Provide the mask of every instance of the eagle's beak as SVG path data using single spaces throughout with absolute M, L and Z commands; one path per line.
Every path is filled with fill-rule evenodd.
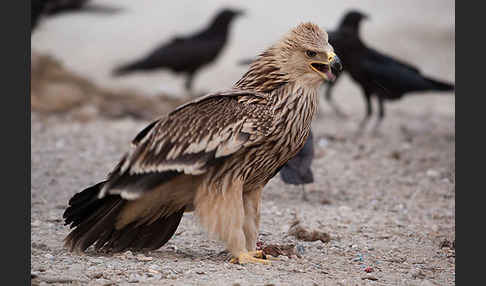
M 341 73 L 342 69 L 342 65 L 340 60 L 338 56 L 333 52 L 330 52 L 328 58 L 328 62 L 321 61 L 317 61 L 311 62 L 311 68 L 319 74 L 327 81 L 334 81 L 339 74 Z

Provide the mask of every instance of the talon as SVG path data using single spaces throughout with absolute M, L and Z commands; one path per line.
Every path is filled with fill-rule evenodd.
M 266 257 L 263 252 L 262 250 L 258 250 L 256 251 L 252 251 L 248 252 L 248 255 L 252 256 L 256 258 L 266 259 Z
M 255 251 L 253 252 L 242 253 L 237 257 L 233 257 L 230 261 L 230 263 L 246 264 L 249 263 L 259 263 L 267 265 L 271 265 L 271 262 L 265 259 L 256 258 L 251 255 L 253 254 L 258 255 L 262 255 L 263 257 L 263 252 L 261 251 Z

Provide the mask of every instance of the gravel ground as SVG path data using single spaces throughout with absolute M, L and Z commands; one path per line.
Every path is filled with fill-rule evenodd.
M 69 253 L 62 247 L 62 240 L 68 232 L 61 219 L 68 200 L 77 191 L 104 178 L 125 150 L 129 141 L 147 122 L 128 119 L 114 121 L 103 119 L 87 123 L 69 122 L 56 116 L 46 117 L 32 113 L 32 205 L 31 230 L 32 272 L 38 277 L 32 281 L 39 283 L 65 283 L 103 285 L 109 284 L 124 285 L 128 283 L 186 285 L 266 285 L 453 285 L 455 280 L 455 250 L 441 246 L 445 240 L 451 242 L 455 240 L 455 138 L 453 97 L 417 97 L 392 108 L 379 136 L 368 133 L 358 139 L 353 136 L 359 117 L 353 116 L 345 122 L 324 111 L 314 123 L 317 151 L 313 166 L 315 182 L 307 187 L 309 202 L 301 201 L 301 188 L 285 185 L 277 176 L 265 188 L 263 199 L 262 220 L 259 239 L 266 244 L 295 244 L 303 256 L 274 262 L 272 266 L 254 265 L 239 266 L 228 263 L 221 244 L 208 238 L 191 213 L 185 215 L 175 237 L 166 245 L 157 251 L 109 255 L 88 251 L 86 255 L 80 256 Z M 331 239 L 329 243 L 300 241 L 286 233 L 296 213 L 303 225 L 329 234 Z M 371 274 L 365 271 L 370 266 Z
M 85 122 L 72 120 L 62 115 L 32 113 L 31 120 L 31 261 L 32 285 L 126 285 L 134 283 L 144 285 L 409 285 L 455 285 L 455 248 L 451 245 L 455 240 L 455 98 L 449 94 L 435 94 L 410 96 L 398 102 L 387 104 L 387 116 L 377 136 L 368 131 L 362 137 L 355 137 L 356 128 L 364 113 L 364 105 L 358 88 L 345 76 L 335 88 L 335 98 L 349 116 L 346 120 L 336 117 L 322 99 L 320 112 L 313 125 L 317 155 L 312 165 L 316 182 L 306 187 L 310 201 L 303 201 L 301 188 L 284 184 L 277 175 L 264 189 L 259 240 L 266 244 L 295 244 L 300 257 L 281 257 L 270 266 L 229 264 L 222 243 L 209 239 L 192 214 L 185 214 L 174 238 L 157 251 L 139 253 L 103 254 L 90 250 L 82 256 L 72 254 L 63 249 L 63 239 L 69 230 L 62 222 L 62 214 L 70 197 L 87 186 L 103 179 L 126 150 L 129 141 L 149 122 L 127 118 L 115 120 L 102 117 Z M 400 27 L 391 24 L 385 28 L 380 22 L 393 23 L 393 17 L 388 14 L 364 29 L 371 36 L 368 41 L 420 66 L 426 74 L 454 82 L 454 24 L 432 17 L 413 25 Z M 304 226 L 327 233 L 332 238 L 328 243 L 300 241 L 287 233 L 296 214 Z M 435 14 L 453 10 L 453 4 L 442 1 L 430 1 Z M 420 11 L 407 4 L 402 13 L 418 18 Z M 45 37 L 49 27 L 54 27 L 55 21 L 46 23 L 34 40 Z M 388 41 L 392 32 L 401 31 L 403 38 Z M 243 73 L 237 66 L 230 74 Z

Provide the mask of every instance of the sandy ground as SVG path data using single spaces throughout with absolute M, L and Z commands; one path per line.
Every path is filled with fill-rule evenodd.
M 91 250 L 81 256 L 69 253 L 63 247 L 63 239 L 69 231 L 62 221 L 62 214 L 70 197 L 87 186 L 104 178 L 128 147 L 128 142 L 150 121 L 128 117 L 107 118 L 91 112 L 91 120 L 80 120 L 58 113 L 32 112 L 31 163 L 31 271 L 35 285 L 126 285 L 134 283 L 145 285 L 430 285 L 455 285 L 455 249 L 446 243 L 455 241 L 455 99 L 449 94 L 435 94 L 410 96 L 398 102 L 386 104 L 388 115 L 378 136 L 368 132 L 357 138 L 353 135 L 365 111 L 358 88 L 345 76 L 335 88 L 336 100 L 350 117 L 344 120 L 336 117 L 322 99 L 320 112 L 313 125 L 315 135 L 316 157 L 312 166 L 316 182 L 306 187 L 310 201 L 303 201 L 301 188 L 283 184 L 278 176 L 271 180 L 264 190 L 259 240 L 266 244 L 295 244 L 300 257 L 281 257 L 270 266 L 229 264 L 221 242 L 209 239 L 192 214 L 185 214 L 174 238 L 160 250 L 142 253 L 100 254 Z M 365 29 L 378 46 L 420 66 L 425 73 L 454 82 L 454 35 L 453 4 L 443 1 L 429 1 L 426 7 L 416 7 L 406 2 L 401 11 L 414 19 L 430 10 L 432 15 L 443 14 L 445 18 L 431 17 L 414 25 L 402 26 L 394 23 L 390 15 L 373 17 L 389 25 L 387 30 L 377 23 Z M 300 241 L 287 233 L 295 214 L 304 226 L 327 233 L 332 238 L 328 243 Z M 34 35 L 32 44 L 42 53 L 48 53 L 47 40 L 41 40 L 58 19 L 46 22 L 39 35 Z M 77 59 L 65 66 L 90 79 L 88 66 L 76 66 Z M 392 31 L 402 31 L 403 39 L 385 41 Z M 233 82 L 232 76 L 243 73 L 239 67 L 233 66 L 226 81 Z M 96 84 L 111 87 L 114 83 L 100 77 Z M 201 88 L 214 89 L 217 84 L 214 80 Z M 127 84 L 129 88 L 138 88 L 131 79 Z M 391 4 L 384 4 L 384 11 L 392 10 Z M 379 5 L 367 3 L 369 11 Z M 67 58 L 60 51 L 59 56 L 65 63 Z M 230 59 L 226 59 L 223 66 L 229 66 Z M 151 93 L 149 87 L 142 92 Z M 239 56 L 232 56 L 233 63 Z M 241 53 L 241 59 L 249 55 Z

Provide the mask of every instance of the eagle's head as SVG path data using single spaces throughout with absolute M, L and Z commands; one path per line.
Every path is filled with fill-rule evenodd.
M 302 23 L 289 32 L 278 42 L 259 55 L 258 59 L 252 63 L 249 70 L 235 86 L 245 88 L 252 88 L 261 91 L 267 91 L 286 83 L 294 83 L 311 88 L 317 88 L 325 81 L 333 81 L 342 70 L 342 65 L 332 46 L 328 43 L 328 36 L 326 32 L 313 23 Z
M 324 81 L 334 81 L 337 75 L 342 69 L 341 63 L 333 48 L 328 41 L 328 34 L 317 25 L 310 23 L 303 23 L 293 29 L 275 46 L 276 54 L 282 70 L 288 74 L 291 81 L 301 82 L 307 85 L 320 84 Z

